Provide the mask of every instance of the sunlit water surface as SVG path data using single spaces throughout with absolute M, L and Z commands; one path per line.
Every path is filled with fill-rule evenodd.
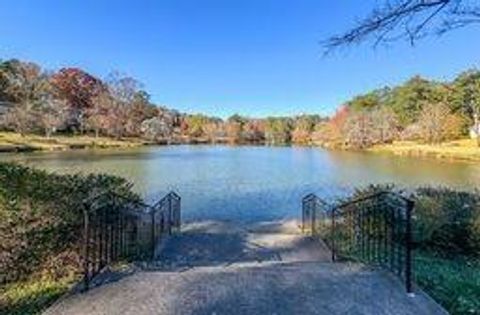
M 79 151 L 1 155 L 2 160 L 16 160 L 26 164 L 64 173 L 87 172 L 102 172 L 126 177 L 133 183 L 136 190 L 148 199 L 158 197 L 170 190 L 176 190 L 182 197 L 183 217 L 188 220 L 203 219 L 240 220 L 244 222 L 298 217 L 300 213 L 300 200 L 303 195 L 312 192 L 331 200 L 348 193 L 355 187 L 376 183 L 395 183 L 407 188 L 425 185 L 438 185 L 469 189 L 480 186 L 480 164 L 409 158 L 387 155 L 337 151 L 329 151 L 317 148 L 287 147 L 239 147 L 217 146 L 165 146 L 113 151 Z

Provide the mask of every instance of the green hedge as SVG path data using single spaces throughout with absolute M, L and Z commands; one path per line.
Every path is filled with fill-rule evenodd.
M 11 163 L 0 163 L 0 282 L 5 283 L 26 279 L 35 275 L 47 276 L 51 279 L 60 278 L 79 270 L 80 266 L 79 254 L 83 217 L 82 206 L 85 199 L 104 190 L 111 190 L 124 194 L 132 194 L 129 183 L 124 179 L 107 175 L 59 175 Z
M 478 257 L 480 256 L 480 194 L 476 192 L 456 191 L 449 188 L 420 188 L 416 190 L 415 219 L 415 237 L 418 247 L 429 250 L 439 251 L 445 254 L 454 256 L 459 255 Z
M 415 203 L 413 215 L 413 227 L 414 241 L 417 249 L 438 252 L 445 256 L 460 256 L 480 257 L 480 191 L 458 191 L 450 188 L 442 187 L 422 187 L 414 190 L 407 194 Z M 351 198 L 340 200 L 342 202 L 368 195 L 380 191 L 400 191 L 393 185 L 371 185 L 367 187 L 357 189 Z

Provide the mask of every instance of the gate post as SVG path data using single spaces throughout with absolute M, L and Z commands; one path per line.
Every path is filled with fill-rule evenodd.
M 151 214 L 151 259 L 154 260 L 155 258 L 155 249 L 156 245 L 155 238 L 156 240 L 155 233 L 155 209 L 152 209 Z
M 83 256 L 84 282 L 84 290 L 88 290 L 89 288 L 89 280 L 90 282 L 89 275 L 89 241 L 90 237 L 89 232 L 89 216 L 88 209 L 84 203 L 83 207 L 84 223 L 84 227 L 83 252 Z
M 172 216 L 172 197 L 170 192 L 167 197 L 168 205 L 168 234 L 171 235 L 172 233 L 172 224 L 174 224 L 174 222 Z
M 303 199 L 302 204 L 302 225 L 301 229 L 302 231 L 302 235 L 305 231 L 305 213 L 306 209 L 305 202 Z
M 313 203 L 313 207 L 311 207 L 311 235 L 314 236 L 316 232 L 315 224 L 316 222 L 316 203 Z
M 406 233 L 405 237 L 406 247 L 406 254 L 405 275 L 406 287 L 407 293 L 412 293 L 412 235 L 412 214 L 414 206 L 414 202 L 408 199 L 406 206 Z
M 335 224 L 336 224 L 335 219 L 335 208 L 333 208 L 331 212 L 331 245 L 332 257 L 332 261 L 335 262 L 336 260 L 336 250 L 335 245 L 336 247 L 335 238 L 336 227 Z

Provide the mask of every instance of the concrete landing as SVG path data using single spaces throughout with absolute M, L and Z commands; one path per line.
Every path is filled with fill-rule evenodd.
M 165 245 L 157 263 L 145 265 L 130 272 L 126 276 L 112 277 L 112 281 L 92 289 L 88 292 L 67 297 L 47 310 L 44 314 L 177 314 L 181 315 L 206 314 L 249 314 L 416 314 L 446 314 L 438 305 L 421 293 L 413 297 L 408 297 L 401 282 L 389 273 L 358 264 L 340 263 L 331 263 L 328 250 L 321 243 L 302 236 L 294 222 L 266 223 L 248 227 L 216 222 L 201 222 L 186 226 L 180 235 L 174 237 Z

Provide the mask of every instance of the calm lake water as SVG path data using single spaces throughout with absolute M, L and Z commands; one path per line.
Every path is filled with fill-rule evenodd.
M 158 197 L 170 190 L 176 190 L 183 198 L 182 208 L 185 219 L 213 219 L 251 221 L 298 217 L 300 213 L 300 199 L 307 193 L 314 192 L 330 200 L 348 193 L 355 187 L 376 183 L 394 183 L 407 187 L 423 185 L 446 185 L 464 189 L 480 188 L 480 164 L 397 157 L 389 155 L 353 152 L 329 151 L 317 148 L 285 147 L 239 147 L 217 146 L 165 146 L 161 147 L 147 147 L 124 151 L 80 151 L 2 155 L 0 159 L 21 161 L 30 165 L 64 173 L 85 172 L 102 172 L 126 177 L 135 184 L 135 189 L 148 199 Z

